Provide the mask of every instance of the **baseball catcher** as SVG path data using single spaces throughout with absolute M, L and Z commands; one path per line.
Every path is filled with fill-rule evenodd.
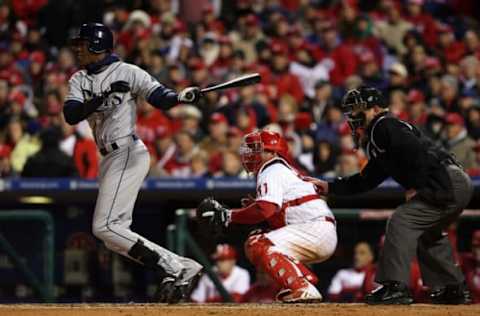
M 231 224 L 254 224 L 266 221 L 272 230 L 268 232 L 255 232 L 250 235 L 245 244 L 246 256 L 255 267 L 266 272 L 282 289 L 277 296 L 277 300 L 290 303 L 299 302 L 319 302 L 323 298 L 314 285 L 318 282 L 317 278 L 304 264 L 326 261 L 333 253 L 337 243 L 335 220 L 329 208 L 316 192 L 313 183 L 306 182 L 295 168 L 288 162 L 289 158 L 286 142 L 278 133 L 267 131 L 258 131 L 246 135 L 240 150 L 242 162 L 246 170 L 255 174 L 257 183 L 256 198 L 244 200 L 242 209 L 229 209 L 211 197 L 203 200 L 197 208 L 197 216 L 200 221 L 205 221 L 218 231 L 225 229 Z

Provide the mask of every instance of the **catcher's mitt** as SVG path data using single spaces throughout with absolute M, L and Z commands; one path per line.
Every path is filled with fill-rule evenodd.
M 229 225 L 230 221 L 230 217 L 231 211 L 217 201 L 211 197 L 207 197 L 198 206 L 196 212 L 196 216 L 199 223 L 205 223 L 209 225 L 214 231 L 218 232 L 222 232 Z

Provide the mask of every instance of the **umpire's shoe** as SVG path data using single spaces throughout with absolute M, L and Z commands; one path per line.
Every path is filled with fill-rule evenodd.
M 466 304 L 470 304 L 472 301 L 470 293 L 464 284 L 457 284 L 455 285 L 448 285 L 444 287 L 437 289 L 433 290 L 430 295 L 430 298 L 433 304 L 447 304 L 451 305 Z
M 401 282 L 393 281 L 389 281 L 384 283 L 381 287 L 377 288 L 365 297 L 365 301 L 367 304 L 376 305 L 384 304 L 385 305 L 405 305 L 413 303 L 413 299 L 407 286 Z

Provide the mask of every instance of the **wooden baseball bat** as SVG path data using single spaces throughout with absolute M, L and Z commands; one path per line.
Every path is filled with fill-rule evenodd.
M 223 83 L 212 86 L 207 88 L 201 89 L 201 93 L 205 93 L 218 90 L 233 88 L 237 87 L 241 87 L 255 84 L 260 82 L 261 78 L 260 74 L 256 73 L 252 73 L 254 74 L 248 74 L 228 81 Z

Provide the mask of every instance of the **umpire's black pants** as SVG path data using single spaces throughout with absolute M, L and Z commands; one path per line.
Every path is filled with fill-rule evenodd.
M 436 206 L 428 201 L 419 194 L 397 208 L 387 224 L 384 248 L 380 256 L 376 280 L 379 284 L 388 281 L 399 281 L 408 285 L 410 281 L 410 268 L 413 257 L 417 256 L 424 285 L 432 288 L 436 288 L 451 284 L 456 284 L 464 282 L 464 277 L 454 258 L 452 248 L 446 234 L 442 231 L 451 223 L 457 219 L 470 200 L 473 192 L 471 180 L 463 170 L 453 164 L 446 167 L 451 181 L 451 187 L 453 191 L 453 202 L 445 206 Z

